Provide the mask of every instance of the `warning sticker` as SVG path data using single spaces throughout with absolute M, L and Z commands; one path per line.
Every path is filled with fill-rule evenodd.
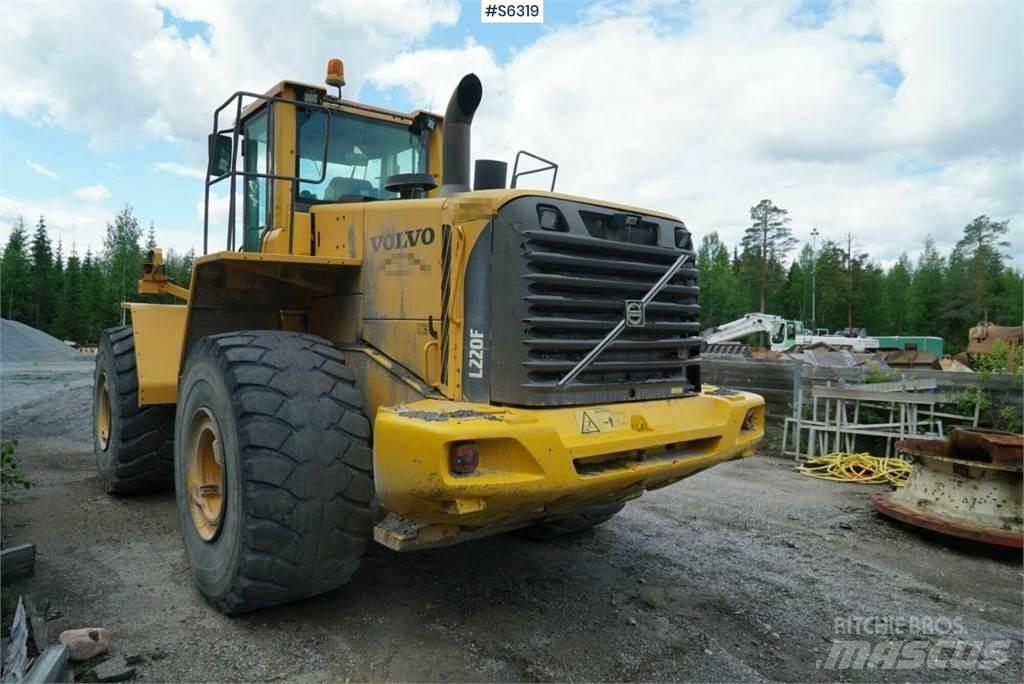
M 627 422 L 625 413 L 613 413 L 609 408 L 590 408 L 576 411 L 576 421 L 581 434 L 587 434 L 611 431 L 625 426 Z

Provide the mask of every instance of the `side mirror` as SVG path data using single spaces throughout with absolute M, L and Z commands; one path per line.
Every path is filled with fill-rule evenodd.
M 233 152 L 231 136 L 225 135 L 210 134 L 208 139 L 209 153 L 209 159 L 208 172 L 212 178 L 219 178 L 230 172 Z

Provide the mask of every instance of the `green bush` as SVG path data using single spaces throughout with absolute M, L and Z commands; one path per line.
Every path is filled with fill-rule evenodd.
M 865 364 L 866 368 L 864 376 L 864 384 L 874 384 L 899 380 L 900 376 L 899 372 L 892 370 L 884 370 L 878 362 L 873 361 L 869 361 Z
M 35 484 L 23 474 L 14 458 L 14 452 L 17 446 L 17 441 L 12 440 L 0 443 L 0 500 L 5 504 L 12 503 L 15 498 L 15 492 L 21 489 L 31 489 Z

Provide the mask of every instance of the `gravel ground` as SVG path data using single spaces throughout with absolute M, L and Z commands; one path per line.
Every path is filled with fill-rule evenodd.
M 332 594 L 231 619 L 211 609 L 193 587 L 171 496 L 106 497 L 95 472 L 90 437 L 91 365 L 1 367 L 4 439 L 18 438 L 18 460 L 39 485 L 2 510 L 3 543 L 35 542 L 38 552 L 35 576 L 2 587 L 5 623 L 20 592 L 51 602 L 50 634 L 72 627 L 105 626 L 113 632 L 113 653 L 143 655 L 136 678 L 148 681 L 356 680 L 789 681 L 1022 681 L 1022 571 L 1019 555 L 994 554 L 895 525 L 871 512 L 866 498 L 879 488 L 817 481 L 794 474 L 786 461 L 761 456 L 720 466 L 679 484 L 645 495 L 604 526 L 575 537 L 539 543 L 507 535 L 437 550 L 400 555 L 374 545 L 353 582 Z M 834 641 L 851 638 L 836 633 L 835 621 L 869 615 L 956 620 L 962 641 L 1009 640 L 1006 662 L 991 669 L 920 668 L 896 671 L 820 669 Z M 890 639 L 868 635 L 871 645 Z

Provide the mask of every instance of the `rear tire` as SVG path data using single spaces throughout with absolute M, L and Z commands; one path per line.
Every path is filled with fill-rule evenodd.
M 138 383 L 133 333 L 131 326 L 119 326 L 101 332 L 96 359 L 93 408 L 94 426 L 94 448 L 98 467 L 106 492 L 114 494 L 123 494 L 168 490 L 174 485 L 173 461 L 174 405 L 153 405 L 140 407 L 138 401 Z
M 563 517 L 545 520 L 515 532 L 521 536 L 536 540 L 544 540 L 556 537 L 578 533 L 590 529 L 607 521 L 613 517 L 624 508 L 625 504 L 620 502 L 612 504 L 587 508 Z
M 182 379 L 176 424 L 175 475 L 179 514 L 187 553 L 198 588 L 216 608 L 226 613 L 244 612 L 319 594 L 345 584 L 356 570 L 372 536 L 376 510 L 369 422 L 363 414 L 363 398 L 340 352 L 326 340 L 311 335 L 279 331 L 245 331 L 202 338 L 190 352 Z

